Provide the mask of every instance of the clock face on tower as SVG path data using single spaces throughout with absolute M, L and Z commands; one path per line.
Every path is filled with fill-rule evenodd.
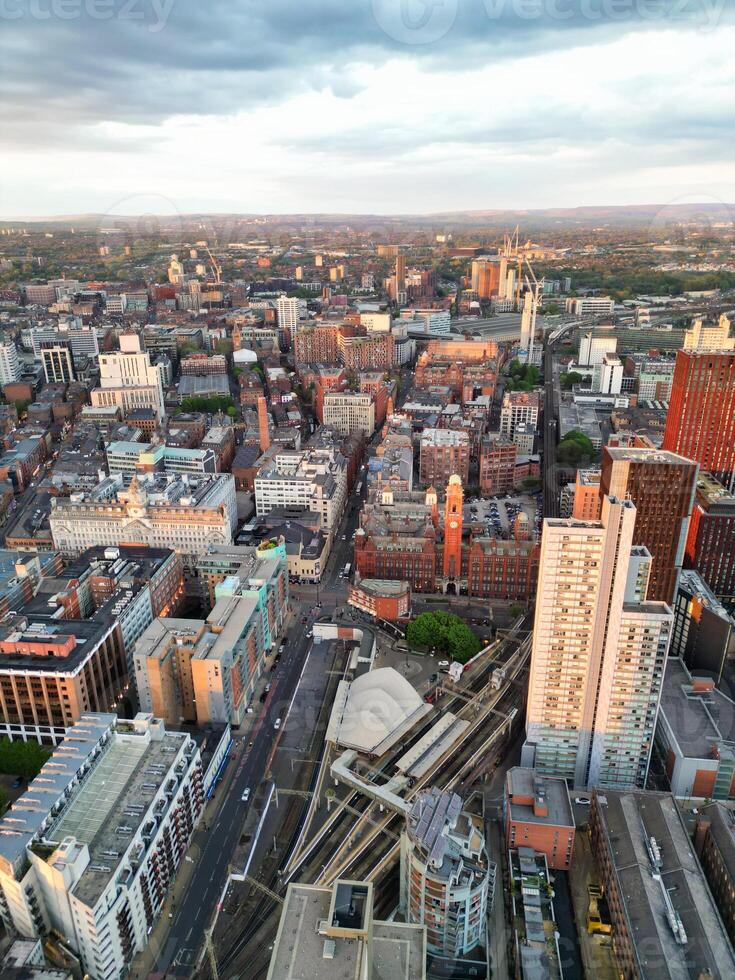
M 450 521 L 450 528 L 455 529 L 456 529 L 458 525 L 457 522 L 458 521 Z

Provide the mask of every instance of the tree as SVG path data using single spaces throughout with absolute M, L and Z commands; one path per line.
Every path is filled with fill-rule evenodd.
M 433 648 L 440 654 L 447 655 L 461 663 L 465 663 L 481 649 L 481 642 L 459 617 L 442 611 L 422 613 L 408 624 L 406 638 L 410 646 L 417 648 Z
M 584 376 L 576 371 L 566 373 L 562 372 L 560 375 L 560 379 L 561 387 L 565 390 L 571 390 L 574 385 L 579 384 L 584 380 Z
M 557 459 L 562 464 L 576 467 L 585 460 L 590 461 L 595 455 L 595 450 L 589 438 L 577 430 L 571 430 L 557 446 Z
M 13 775 L 20 776 L 27 780 L 33 779 L 38 773 L 51 754 L 51 750 L 33 741 L 11 741 L 7 739 L 0 739 L 0 772 Z

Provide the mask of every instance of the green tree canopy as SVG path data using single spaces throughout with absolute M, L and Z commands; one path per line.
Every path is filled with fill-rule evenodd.
M 579 384 L 584 380 L 584 376 L 578 372 L 573 371 L 571 372 L 562 372 L 560 375 L 560 379 L 561 387 L 565 390 L 571 390 L 574 385 Z
M 12 775 L 20 776 L 27 780 L 34 778 L 38 773 L 51 754 L 51 750 L 39 744 L 35 741 L 13 741 L 3 738 L 0 742 L 0 772 Z
M 595 455 L 595 451 L 590 439 L 578 430 L 571 430 L 557 446 L 557 460 L 564 465 L 578 466 L 585 461 L 593 459 Z
M 458 616 L 441 611 L 423 613 L 410 622 L 407 628 L 406 637 L 410 646 L 418 648 L 434 648 L 438 652 L 464 664 L 481 649 L 482 645 L 480 640 Z

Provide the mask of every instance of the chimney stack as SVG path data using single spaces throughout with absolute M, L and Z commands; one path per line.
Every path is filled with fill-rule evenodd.
M 269 414 L 265 397 L 259 395 L 257 405 L 259 433 L 259 444 L 261 453 L 265 453 L 271 445 L 269 422 Z

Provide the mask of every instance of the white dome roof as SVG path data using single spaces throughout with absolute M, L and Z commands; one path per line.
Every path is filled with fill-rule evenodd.
M 428 707 L 409 682 L 394 669 L 388 667 L 375 669 L 356 678 L 350 685 L 340 723 L 338 738 L 339 743 L 368 753 L 388 738 L 394 732 L 403 726 L 419 711 Z

